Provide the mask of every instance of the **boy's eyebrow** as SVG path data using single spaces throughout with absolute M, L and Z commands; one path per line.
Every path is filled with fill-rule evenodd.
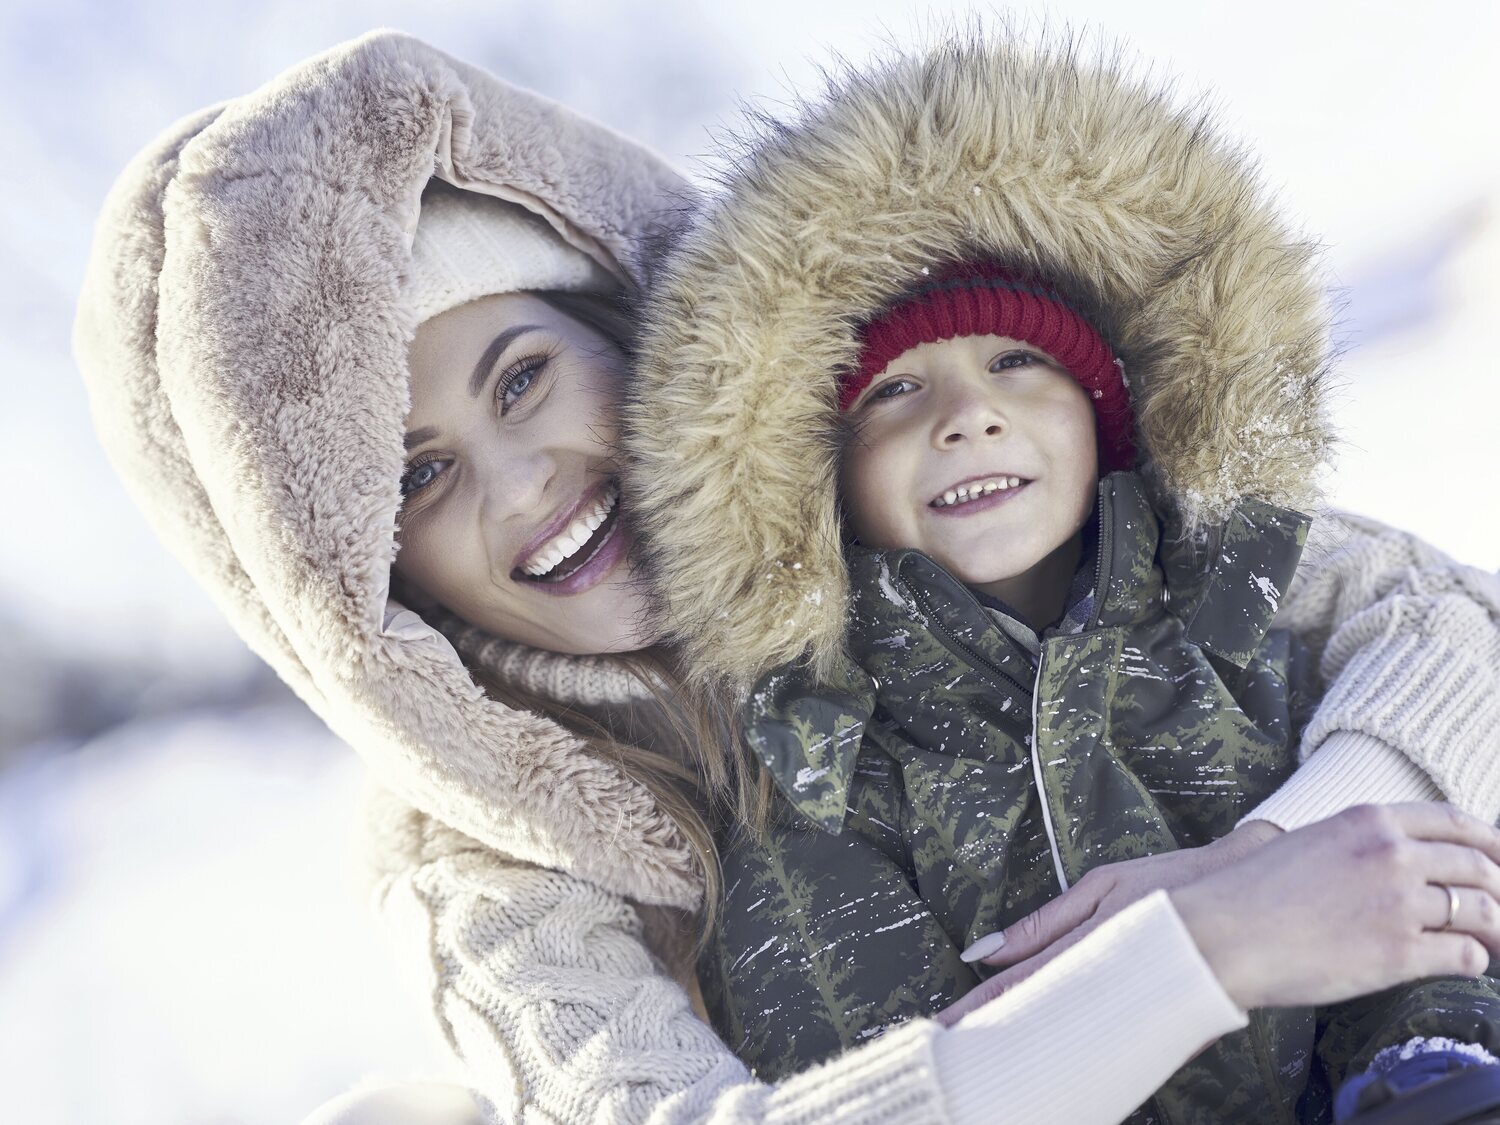
M 511 327 L 499 333 L 490 343 L 480 357 L 469 380 L 468 389 L 471 397 L 476 397 L 484 385 L 496 361 L 516 339 L 527 333 L 541 330 L 540 326 L 527 324 Z

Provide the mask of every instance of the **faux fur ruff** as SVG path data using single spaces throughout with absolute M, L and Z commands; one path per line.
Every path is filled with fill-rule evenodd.
M 414 327 L 399 297 L 422 189 L 432 176 L 525 204 L 627 281 L 635 246 L 683 184 L 658 158 L 603 128 L 402 35 L 379 31 L 304 63 L 243 98 L 193 116 L 166 132 L 129 166 L 109 196 L 99 226 L 75 328 L 75 348 L 106 450 L 159 533 L 212 593 L 242 636 L 403 799 L 467 835 L 524 860 L 568 870 L 640 900 L 693 908 L 702 886 L 686 843 L 652 798 L 550 721 L 488 701 L 442 635 L 387 602 L 408 396 L 407 350 Z
M 635 514 L 689 667 L 743 689 L 766 670 L 809 651 L 816 668 L 826 669 L 840 648 L 847 598 L 835 490 L 835 379 L 857 356 L 855 328 L 932 267 L 960 256 L 991 255 L 1060 280 L 1124 361 L 1153 478 L 1189 535 L 1217 523 L 1247 493 L 1303 510 L 1315 505 L 1315 479 L 1332 443 L 1325 412 L 1326 315 L 1311 246 L 1290 234 L 1265 203 L 1250 163 L 1199 116 L 1172 109 L 1163 92 L 1126 76 L 1118 64 L 1086 65 L 1071 42 L 1038 51 L 970 34 L 919 55 L 898 56 L 867 72 L 836 75 L 821 102 L 800 105 L 789 121 L 754 118 L 746 135 L 728 141 L 724 194 L 676 235 L 655 264 L 642 357 L 627 413 Z

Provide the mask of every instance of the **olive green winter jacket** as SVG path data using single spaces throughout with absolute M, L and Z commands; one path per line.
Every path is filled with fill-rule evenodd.
M 916 551 L 851 551 L 850 663 L 831 685 L 814 686 L 798 667 L 774 671 L 750 693 L 746 732 L 787 801 L 767 841 L 744 836 L 724 840 L 727 904 L 703 974 L 714 1020 L 738 1052 L 767 1076 L 788 1073 L 960 997 L 980 979 L 957 951 L 1042 905 L 1095 866 L 1207 843 L 1226 833 L 1295 770 L 1301 729 L 1320 696 L 1314 661 L 1295 635 L 1269 627 L 1305 542 L 1309 520 L 1287 509 L 1245 499 L 1221 530 L 1213 555 L 1163 531 L 1138 477 L 1119 473 L 1103 479 L 1077 598 L 1063 622 L 1039 636 Z M 1422 1032 L 1489 1039 L 1500 1009 L 1489 983 L 1444 982 L 1465 998 L 1452 1022 L 1429 1014 L 1419 1029 L 1401 1014 L 1434 1006 L 1405 994 L 1343 1018 L 1336 1008 L 1321 1038 L 1309 1010 L 1255 1011 L 1247 1029 L 1223 1038 L 1178 1072 L 1135 1119 L 1180 1122 L 1314 1120 L 1353 1057 Z

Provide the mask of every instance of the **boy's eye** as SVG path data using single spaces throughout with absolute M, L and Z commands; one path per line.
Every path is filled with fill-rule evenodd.
M 870 401 L 890 399 L 917 389 L 915 381 L 905 378 L 898 378 L 881 385 L 869 397 Z
M 1020 350 L 1004 352 L 995 358 L 990 364 L 989 369 L 991 373 L 1027 366 L 1038 361 L 1038 357 L 1032 352 Z
M 446 470 L 449 462 L 437 459 L 424 460 L 408 465 L 400 480 L 400 489 L 403 499 L 409 498 L 430 485 Z

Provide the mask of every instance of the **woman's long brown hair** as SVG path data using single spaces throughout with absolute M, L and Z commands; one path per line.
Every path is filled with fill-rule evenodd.
M 681 917 L 678 931 L 656 952 L 676 970 L 688 968 L 710 938 L 722 904 L 722 880 L 713 826 L 726 823 L 757 828 L 764 822 L 770 792 L 761 771 L 741 754 L 722 704 L 687 690 L 668 653 L 654 648 L 610 656 L 644 685 L 643 697 L 629 703 L 596 708 L 560 702 L 500 679 L 488 668 L 471 665 L 471 674 L 490 697 L 509 707 L 547 716 L 579 738 L 587 755 L 614 765 L 626 777 L 647 790 L 677 826 L 704 875 L 704 897 L 695 920 Z

